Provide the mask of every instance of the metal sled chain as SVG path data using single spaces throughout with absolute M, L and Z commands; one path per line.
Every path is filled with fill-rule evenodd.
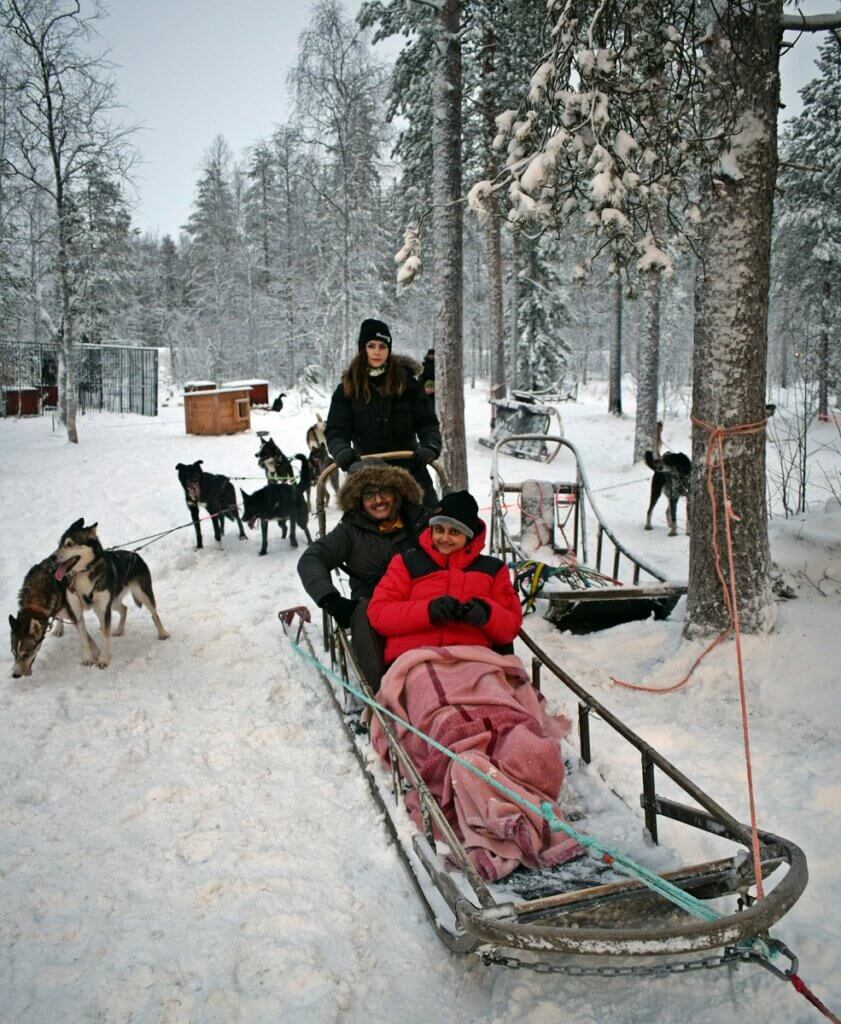
M 395 721 L 432 747 L 482 780 L 512 801 L 547 821 L 552 831 L 561 831 L 580 844 L 599 853 L 605 861 L 657 893 L 682 909 L 702 920 L 709 922 L 720 920 L 723 916 L 707 906 L 700 900 L 638 864 L 631 858 L 600 843 L 595 839 L 580 833 L 569 824 L 558 819 L 548 803 L 537 805 L 527 800 L 385 707 L 343 679 L 295 642 L 291 641 L 293 648 L 301 657 L 373 709 Z

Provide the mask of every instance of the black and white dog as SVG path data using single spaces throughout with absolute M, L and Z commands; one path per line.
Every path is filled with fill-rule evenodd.
M 75 594 L 69 591 L 67 579 L 55 579 L 56 564 L 51 557 L 31 567 L 25 577 L 18 596 L 18 614 L 8 616 L 11 633 L 11 651 L 14 661 L 12 676 L 18 678 L 32 675 L 32 666 L 51 624 L 53 636 L 63 636 L 65 620 L 76 626 L 82 646 L 82 665 L 93 665 L 99 655 L 99 649 L 86 631 L 81 601 Z
M 681 497 L 686 499 L 687 535 L 690 531 L 690 491 L 692 464 L 688 456 L 682 453 L 669 452 L 657 457 L 650 451 L 645 451 L 644 456 L 645 462 L 654 473 L 651 483 L 650 500 L 645 522 L 645 530 L 653 529 L 651 522 L 652 512 L 661 495 L 665 491 L 667 502 L 666 517 L 670 536 L 677 536 L 677 503 Z
M 169 635 L 164 628 L 156 608 L 150 571 L 143 559 L 134 552 L 122 550 L 104 550 L 97 536 L 96 523 L 85 526 L 83 519 L 78 519 L 64 532 L 52 557 L 55 562 L 54 577 L 59 583 L 67 579 L 68 592 L 72 592 L 81 603 L 82 608 L 93 607 L 100 621 L 102 646 L 95 663 L 101 668 L 107 667 L 110 660 L 111 616 L 113 607 L 119 612 L 119 623 L 112 635 L 123 635 L 127 611 L 123 598 L 130 593 L 138 607 L 145 607 L 150 613 L 160 640 L 166 640 Z
M 296 526 L 302 528 L 309 544 L 313 542 L 308 528 L 309 512 L 306 497 L 311 481 L 307 457 L 298 453 L 295 458 L 301 461 L 301 471 L 300 480 L 295 483 L 271 483 L 252 494 L 247 493 L 241 489 L 243 504 L 243 517 L 252 529 L 259 518 L 261 523 L 262 543 L 259 555 L 267 554 L 268 521 L 273 519 L 278 521 L 284 539 L 287 534 L 287 519 L 290 527 L 290 543 L 293 548 L 297 547 Z
M 255 455 L 259 466 L 265 472 L 268 483 L 287 483 L 294 480 L 294 469 L 289 459 L 271 438 L 261 432 L 261 447 Z
M 313 482 L 317 482 L 322 473 L 333 461 L 324 442 L 310 447 L 308 459 Z M 328 487 L 332 487 L 334 493 L 338 496 L 339 488 L 339 474 L 338 469 L 334 469 L 327 478 Z M 325 505 L 329 506 L 330 500 L 330 491 L 325 488 Z M 308 504 L 311 504 L 309 491 L 307 497 Z
M 221 545 L 225 529 L 225 519 L 235 520 L 238 526 L 240 539 L 247 539 L 238 510 L 235 491 L 232 482 L 224 475 L 207 473 L 202 470 L 203 459 L 191 464 L 177 463 L 176 469 L 195 528 L 197 549 L 203 549 L 203 543 L 199 515 L 199 506 L 203 505 L 213 517 L 212 522 L 215 540 Z

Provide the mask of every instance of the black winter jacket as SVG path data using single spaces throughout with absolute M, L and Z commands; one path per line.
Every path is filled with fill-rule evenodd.
M 351 448 L 359 455 L 408 450 L 413 451 L 421 445 L 440 455 L 442 444 L 439 424 L 433 404 L 424 393 L 422 387 L 406 369 L 400 366 L 406 386 L 400 396 L 383 396 L 377 378 L 370 378 L 371 400 L 346 397 L 341 383 L 334 391 L 326 424 L 326 441 L 333 459 L 338 459 L 342 451 Z
M 352 599 L 368 598 L 384 574 L 392 557 L 417 545 L 417 538 L 425 526 L 428 511 L 415 505 L 404 504 L 400 515 L 406 527 L 390 533 L 381 533 L 376 523 L 360 511 L 347 511 L 338 524 L 328 534 L 309 545 L 298 561 L 298 572 L 305 590 L 319 606 L 329 594 L 338 592 L 331 578 L 331 572 L 339 567 L 348 572 Z

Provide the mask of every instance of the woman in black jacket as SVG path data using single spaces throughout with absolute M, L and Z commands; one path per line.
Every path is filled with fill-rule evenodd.
M 424 503 L 431 507 L 437 501 L 427 465 L 440 454 L 442 444 L 439 424 L 432 404 L 410 372 L 391 352 L 392 340 L 388 326 L 380 320 L 366 319 L 361 325 L 358 344 L 360 352 L 350 363 L 333 395 L 326 425 L 327 446 L 336 463 L 345 471 L 362 455 L 408 450 L 413 452 L 408 469 L 424 490 Z

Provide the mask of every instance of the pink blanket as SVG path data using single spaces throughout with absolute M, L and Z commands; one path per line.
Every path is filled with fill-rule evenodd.
M 377 699 L 386 707 L 515 792 L 537 805 L 549 800 L 557 817 L 563 817 L 557 802 L 564 776 L 559 742 L 569 729 L 568 719 L 547 715 L 542 698 L 531 685 L 517 656 L 503 656 L 479 646 L 454 646 L 442 648 L 422 647 L 399 656 L 385 676 Z M 561 833 L 552 833 L 543 817 L 525 809 L 397 723 L 391 723 L 483 878 L 491 881 L 505 877 L 521 863 L 533 868 L 555 865 L 581 854 L 581 847 Z M 387 741 L 376 717 L 370 729 L 376 753 L 387 760 Z M 407 805 L 416 823 L 421 826 L 415 791 L 407 795 Z

